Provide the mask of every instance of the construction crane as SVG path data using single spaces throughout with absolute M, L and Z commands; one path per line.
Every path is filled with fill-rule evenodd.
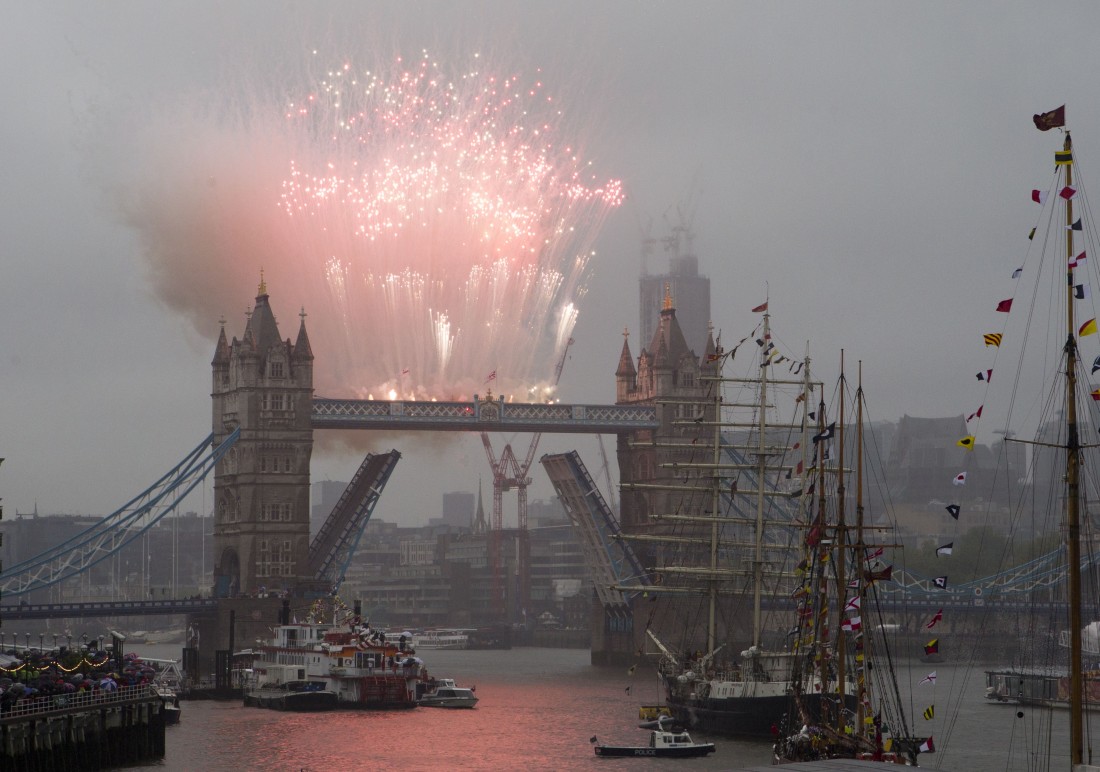
M 503 584 L 503 492 L 515 489 L 517 493 L 518 538 L 516 568 L 516 596 L 521 614 L 526 614 L 530 600 L 530 572 L 529 567 L 530 549 L 527 530 L 527 488 L 532 482 L 529 472 L 542 434 L 533 434 L 525 457 L 520 463 L 510 443 L 506 444 L 498 459 L 488 434 L 482 431 L 481 436 L 493 477 L 493 502 L 491 519 L 490 558 L 493 574 L 493 604 L 497 613 L 502 618 L 505 614 Z M 553 387 L 558 385 L 570 347 L 575 341 L 570 336 L 554 371 Z

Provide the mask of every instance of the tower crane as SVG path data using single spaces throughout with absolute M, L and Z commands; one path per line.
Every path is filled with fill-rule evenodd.
M 529 472 L 542 434 L 533 434 L 526 455 L 520 463 L 510 443 L 506 444 L 498 459 L 488 434 L 482 431 L 481 436 L 493 477 L 493 504 L 491 522 L 490 560 L 493 573 L 493 602 L 499 615 L 504 616 L 502 533 L 503 529 L 503 493 L 515 488 L 517 493 L 518 538 L 516 570 L 517 601 L 522 614 L 526 614 L 530 599 L 530 549 L 527 527 L 527 488 L 532 482 Z M 570 336 L 554 369 L 553 387 L 558 385 L 570 347 L 575 341 Z

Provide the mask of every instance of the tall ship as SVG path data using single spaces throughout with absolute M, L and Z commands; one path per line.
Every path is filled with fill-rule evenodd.
M 423 660 L 417 656 L 408 636 L 396 636 L 373 630 L 351 615 L 339 622 L 318 622 L 314 616 L 301 623 L 289 620 L 285 606 L 281 623 L 275 627 L 272 640 L 258 647 L 253 664 L 251 682 L 246 685 L 244 700 L 247 705 L 285 709 L 318 710 L 330 708 L 357 709 L 409 709 L 417 706 L 417 683 L 430 679 Z
M 1005 469 L 1022 488 L 1001 517 L 1008 518 L 1003 531 L 1018 535 L 1010 546 L 1045 553 L 1029 559 L 1031 573 L 1042 571 L 1052 591 L 1033 592 L 1028 601 L 1034 607 L 1020 615 L 1031 627 L 1013 666 L 987 672 L 987 697 L 994 702 L 1011 703 L 1020 715 L 1044 715 L 1008 752 L 1018 758 L 1026 748 L 1043 748 L 1047 769 L 1092 770 L 1087 714 L 1098 707 L 1100 676 L 1096 670 L 1100 590 L 1096 583 L 1096 502 L 1100 497 L 1097 471 L 1100 419 L 1100 336 L 1097 331 L 1098 310 L 1091 289 L 1100 277 L 1095 261 L 1100 248 L 1078 156 L 1062 108 L 1033 116 L 1038 130 L 1062 134 L 1062 141 L 1053 148 L 1053 165 L 1035 165 L 1046 177 L 1046 185 L 1031 190 L 1032 210 L 1038 212 L 1026 243 L 1020 240 L 1024 258 L 1002 267 L 1006 277 L 1011 272 L 1013 288 L 989 303 L 1004 313 L 1001 329 L 983 335 L 986 341 L 994 338 L 999 362 L 990 372 L 995 379 L 984 401 L 986 420 L 994 421 L 1008 448 L 1023 448 L 1013 466 L 1011 453 L 1004 453 L 997 470 Z M 1014 383 L 1028 384 L 1027 399 L 1017 394 Z M 1058 544 L 1052 551 L 1044 536 L 1057 534 Z
M 791 674 L 792 710 L 779 730 L 773 753 L 777 764 L 834 759 L 853 759 L 916 766 L 919 753 L 935 751 L 930 738 L 912 736 L 888 639 L 888 627 L 882 622 L 880 586 L 892 583 L 893 567 L 880 559 L 887 549 L 899 546 L 883 543 L 882 534 L 889 529 L 869 524 L 864 504 L 864 394 L 862 386 L 862 363 L 855 398 L 855 451 L 849 457 L 845 413 L 848 389 L 842 351 L 838 396 L 838 422 L 816 435 L 836 434 L 836 461 L 830 464 L 824 451 L 817 453 L 818 488 L 800 562 L 801 583 L 794 593 L 799 619 L 791 648 L 796 655 Z M 847 510 L 850 458 L 854 458 L 854 519 Z M 820 688 L 824 693 L 819 700 L 807 701 Z
M 668 710 L 677 722 L 713 735 L 772 737 L 791 707 L 792 680 L 800 655 L 787 636 L 795 619 L 790 598 L 798 586 L 796 548 L 809 522 L 811 448 L 818 447 L 812 430 L 815 411 L 808 356 L 796 367 L 784 368 L 795 377 L 772 374 L 786 358 L 776 353 L 766 303 L 761 323 L 751 336 L 759 348 L 747 378 L 725 378 L 721 367 L 735 353 L 716 346 L 700 376 L 707 393 L 699 403 L 685 406 L 683 424 L 706 427 L 695 437 L 666 448 L 662 466 L 679 475 L 677 512 L 657 512 L 650 518 L 663 526 L 663 532 L 627 537 L 642 544 L 652 585 L 645 590 L 684 610 L 698 602 L 698 614 L 666 615 L 680 623 L 681 630 L 665 624 L 659 634 L 647 627 L 647 634 L 660 653 L 659 671 Z M 814 671 L 806 688 L 805 709 L 816 716 L 833 692 L 835 674 L 826 674 L 826 682 L 816 681 L 821 671 Z M 734 643 L 744 624 L 748 617 L 747 642 Z M 644 483 L 623 490 L 646 491 Z
M 655 512 L 651 519 L 666 526 L 666 531 L 625 537 L 644 544 L 649 582 L 644 591 L 682 610 L 665 616 L 659 632 L 648 626 L 647 635 L 657 650 L 665 707 L 677 722 L 710 734 L 774 739 L 807 727 L 830 727 L 829 738 L 856 733 L 880 716 L 867 685 L 871 633 L 881 634 L 870 607 L 864 619 L 852 613 L 877 580 L 889 577 L 889 568 L 878 561 L 884 546 L 864 541 L 863 506 L 858 502 L 858 525 L 844 518 L 850 470 L 845 463 L 843 380 L 836 401 L 837 419 L 828 416 L 821 383 L 811 377 L 809 355 L 799 360 L 779 354 L 772 339 L 771 316 L 765 303 L 759 326 L 729 353 L 717 346 L 707 357 L 714 365 L 700 376 L 710 387 L 705 401 L 685 407 L 683 423 L 706 426 L 707 432 L 670 448 L 664 466 L 678 474 L 680 499 L 675 512 Z M 758 347 L 747 377 L 725 377 L 722 366 L 749 339 Z M 855 752 L 898 756 L 888 735 L 859 744 Z M 777 748 L 777 760 L 805 755 L 795 745 Z M 906 735 L 904 716 L 896 711 L 889 722 L 895 733 Z M 687 609 L 695 604 L 699 611 L 695 629 Z M 816 748 L 823 738 L 807 738 Z

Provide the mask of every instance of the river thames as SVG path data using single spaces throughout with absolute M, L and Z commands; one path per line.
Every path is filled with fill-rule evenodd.
M 284 713 L 241 706 L 240 702 L 184 701 L 180 725 L 167 728 L 167 751 L 163 763 L 131 769 L 156 770 L 274 770 L 292 772 L 326 772 L 354 770 L 445 770 L 734 769 L 771 764 L 771 746 L 769 741 L 743 741 L 692 734 L 696 740 L 714 740 L 718 751 L 709 757 L 687 760 L 596 758 L 589 738 L 612 744 L 643 745 L 648 735 L 638 728 L 638 705 L 657 701 L 656 675 L 639 667 L 632 677 L 622 668 L 592 668 L 588 650 L 517 648 L 505 651 L 421 651 L 432 674 L 456 679 L 460 685 L 474 685 L 480 701 L 474 710 L 419 709 L 393 712 Z M 920 755 L 922 767 L 967 772 L 1068 768 L 1066 713 L 986 703 L 982 670 L 940 665 L 918 665 L 901 679 L 914 734 L 934 736 L 937 753 Z M 1033 740 L 1036 725 L 1052 726 L 1050 748 Z M 914 685 L 932 668 L 938 672 L 936 686 Z M 147 656 L 168 656 L 167 647 L 136 648 Z M 935 717 L 927 722 L 921 715 L 929 704 L 936 704 Z

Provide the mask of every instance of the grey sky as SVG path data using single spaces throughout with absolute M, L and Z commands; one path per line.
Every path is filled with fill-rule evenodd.
M 481 49 L 520 72 L 543 68 L 585 150 L 603 175 L 621 178 L 629 199 L 605 224 L 561 388 L 565 401 L 610 402 L 623 326 L 636 330 L 640 242 L 647 220 L 659 238 L 680 210 L 691 219 L 701 268 L 712 280 L 714 323 L 729 341 L 745 336 L 757 321 L 750 311 L 769 291 L 777 340 L 798 355 L 809 338 L 820 377 L 834 379 L 840 350 L 864 362 L 864 381 L 875 419 L 969 413 L 982 398 L 973 375 L 990 364 L 980 336 L 1000 323 L 989 311 L 1014 290 L 1007 277 L 1022 260 L 1035 216 L 1027 192 L 1047 183 L 1056 136 L 1035 131 L 1030 115 L 1065 103 L 1085 181 L 1100 143 L 1100 113 L 1094 99 L 1100 5 L 1089 2 L 872 2 L 221 3 L 203 2 L 26 3 L 6 6 L 0 41 L 5 115 L 0 130 L 6 161 L 0 195 L 2 234 L 0 413 L 0 491 L 8 511 L 108 513 L 154 480 L 210 431 L 209 370 L 217 313 L 200 324 L 170 309 L 155 292 L 137 234 L 122 223 L 109 193 L 138 163 L 117 140 L 118 122 L 198 93 L 225 90 L 227 100 L 252 87 L 255 74 L 292 72 L 311 47 L 359 55 L 375 50 L 461 52 Z M 488 473 L 480 442 L 474 437 L 428 452 L 426 443 L 385 439 L 406 453 L 376 515 L 418 521 L 437 512 L 443 491 L 472 488 Z M 247 264 L 224 313 L 229 334 L 240 335 L 259 269 Z M 317 453 L 314 478 L 346 479 L 359 461 L 350 454 Z M 295 332 L 297 304 L 286 287 L 269 287 L 286 337 Z M 600 466 L 593 440 L 547 437 L 542 450 L 579 449 L 592 470 Z M 549 485 L 538 483 L 532 497 L 549 496 Z

